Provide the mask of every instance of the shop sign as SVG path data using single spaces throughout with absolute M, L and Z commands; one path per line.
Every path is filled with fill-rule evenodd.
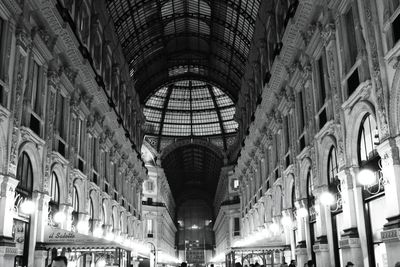
M 49 243 L 61 243 L 82 244 L 99 244 L 99 241 L 104 241 L 105 243 L 109 243 L 107 241 L 96 238 L 94 238 L 90 236 L 77 233 L 61 229 L 55 228 L 48 226 L 45 228 L 44 241 L 44 242 Z
M 389 229 L 391 230 L 382 231 L 381 234 L 382 241 L 399 240 L 400 240 L 400 229 Z

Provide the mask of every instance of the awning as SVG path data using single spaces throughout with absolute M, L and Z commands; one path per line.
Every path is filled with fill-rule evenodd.
M 124 249 L 130 251 L 134 249 L 134 248 L 123 245 L 123 244 L 101 238 L 94 237 L 90 235 L 86 235 L 57 228 L 53 228 L 49 226 L 46 226 L 44 236 L 44 246 L 48 248 L 56 248 L 91 249 L 112 249 L 119 248 Z

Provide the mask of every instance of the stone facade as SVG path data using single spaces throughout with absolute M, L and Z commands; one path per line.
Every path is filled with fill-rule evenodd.
M 144 120 L 140 105 L 119 45 L 116 41 L 113 30 L 108 24 L 107 12 L 99 1 L 9 1 L 0 2 L 0 56 L 1 60 L 0 79 L 0 243 L 0 266 L 14 266 L 15 256 L 25 266 L 45 266 L 51 259 L 46 242 L 46 232 L 49 227 L 92 237 L 95 231 L 100 243 L 107 237 L 121 243 L 142 241 L 141 199 L 142 183 L 147 177 L 147 171 L 136 148 L 141 146 L 143 134 L 138 126 Z M 33 202 L 34 209 L 23 212 L 22 207 L 28 200 Z M 88 255 L 87 264 L 91 261 Z
M 279 247 L 289 248 L 284 254 L 286 263 L 295 258 L 300 266 L 311 259 L 319 266 L 343 266 L 350 260 L 357 266 L 392 266 L 399 261 L 399 210 L 400 189 L 399 185 L 398 112 L 399 101 L 398 76 L 399 37 L 396 33 L 399 7 L 396 1 L 328 0 L 274 1 L 260 13 L 265 31 L 256 31 L 255 40 L 260 40 L 259 48 L 252 51 L 251 58 L 255 63 L 254 67 L 261 70 L 261 76 L 253 73 L 247 86 L 243 87 L 243 96 L 260 86 L 262 99 L 256 99 L 238 102 L 235 117 L 250 123 L 233 173 L 240 182 L 242 240 L 253 246 L 275 243 Z M 371 184 L 367 184 L 363 175 L 366 169 L 371 170 L 375 178 Z M 253 240 L 255 235 L 263 235 L 263 240 Z M 332 199 L 327 203 L 327 191 Z M 270 36 L 278 30 L 283 33 Z M 256 79 L 265 76 L 264 80 Z

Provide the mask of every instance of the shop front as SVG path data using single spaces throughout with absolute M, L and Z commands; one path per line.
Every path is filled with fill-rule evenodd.
M 88 235 L 85 235 L 61 229 L 53 228 L 49 226 L 45 228 L 45 234 L 43 246 L 47 252 L 47 256 L 46 263 L 50 265 L 52 258 L 58 255 L 63 255 L 67 257 L 68 261 L 68 267 L 99 267 L 110 266 L 127 267 L 136 266 L 135 262 L 137 259 L 137 250 L 140 245 L 130 240 L 116 240 L 99 238 Z
M 281 266 L 284 260 L 284 247 L 248 247 L 244 248 L 234 248 L 226 255 L 226 259 L 225 266 L 230 267 L 235 266 L 235 263 L 238 262 L 245 266 L 245 265 L 250 266 L 250 264 L 254 264 L 258 263 L 260 265 L 271 267 Z

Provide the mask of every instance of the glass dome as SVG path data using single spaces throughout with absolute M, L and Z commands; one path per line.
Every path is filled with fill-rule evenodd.
M 182 80 L 160 88 L 145 102 L 144 114 L 146 118 L 146 123 L 145 125 L 147 134 L 153 135 L 177 137 L 200 136 L 207 136 L 222 135 L 236 133 L 238 125 L 233 119 L 235 111 L 235 106 L 231 98 L 220 89 L 203 81 L 193 80 Z

